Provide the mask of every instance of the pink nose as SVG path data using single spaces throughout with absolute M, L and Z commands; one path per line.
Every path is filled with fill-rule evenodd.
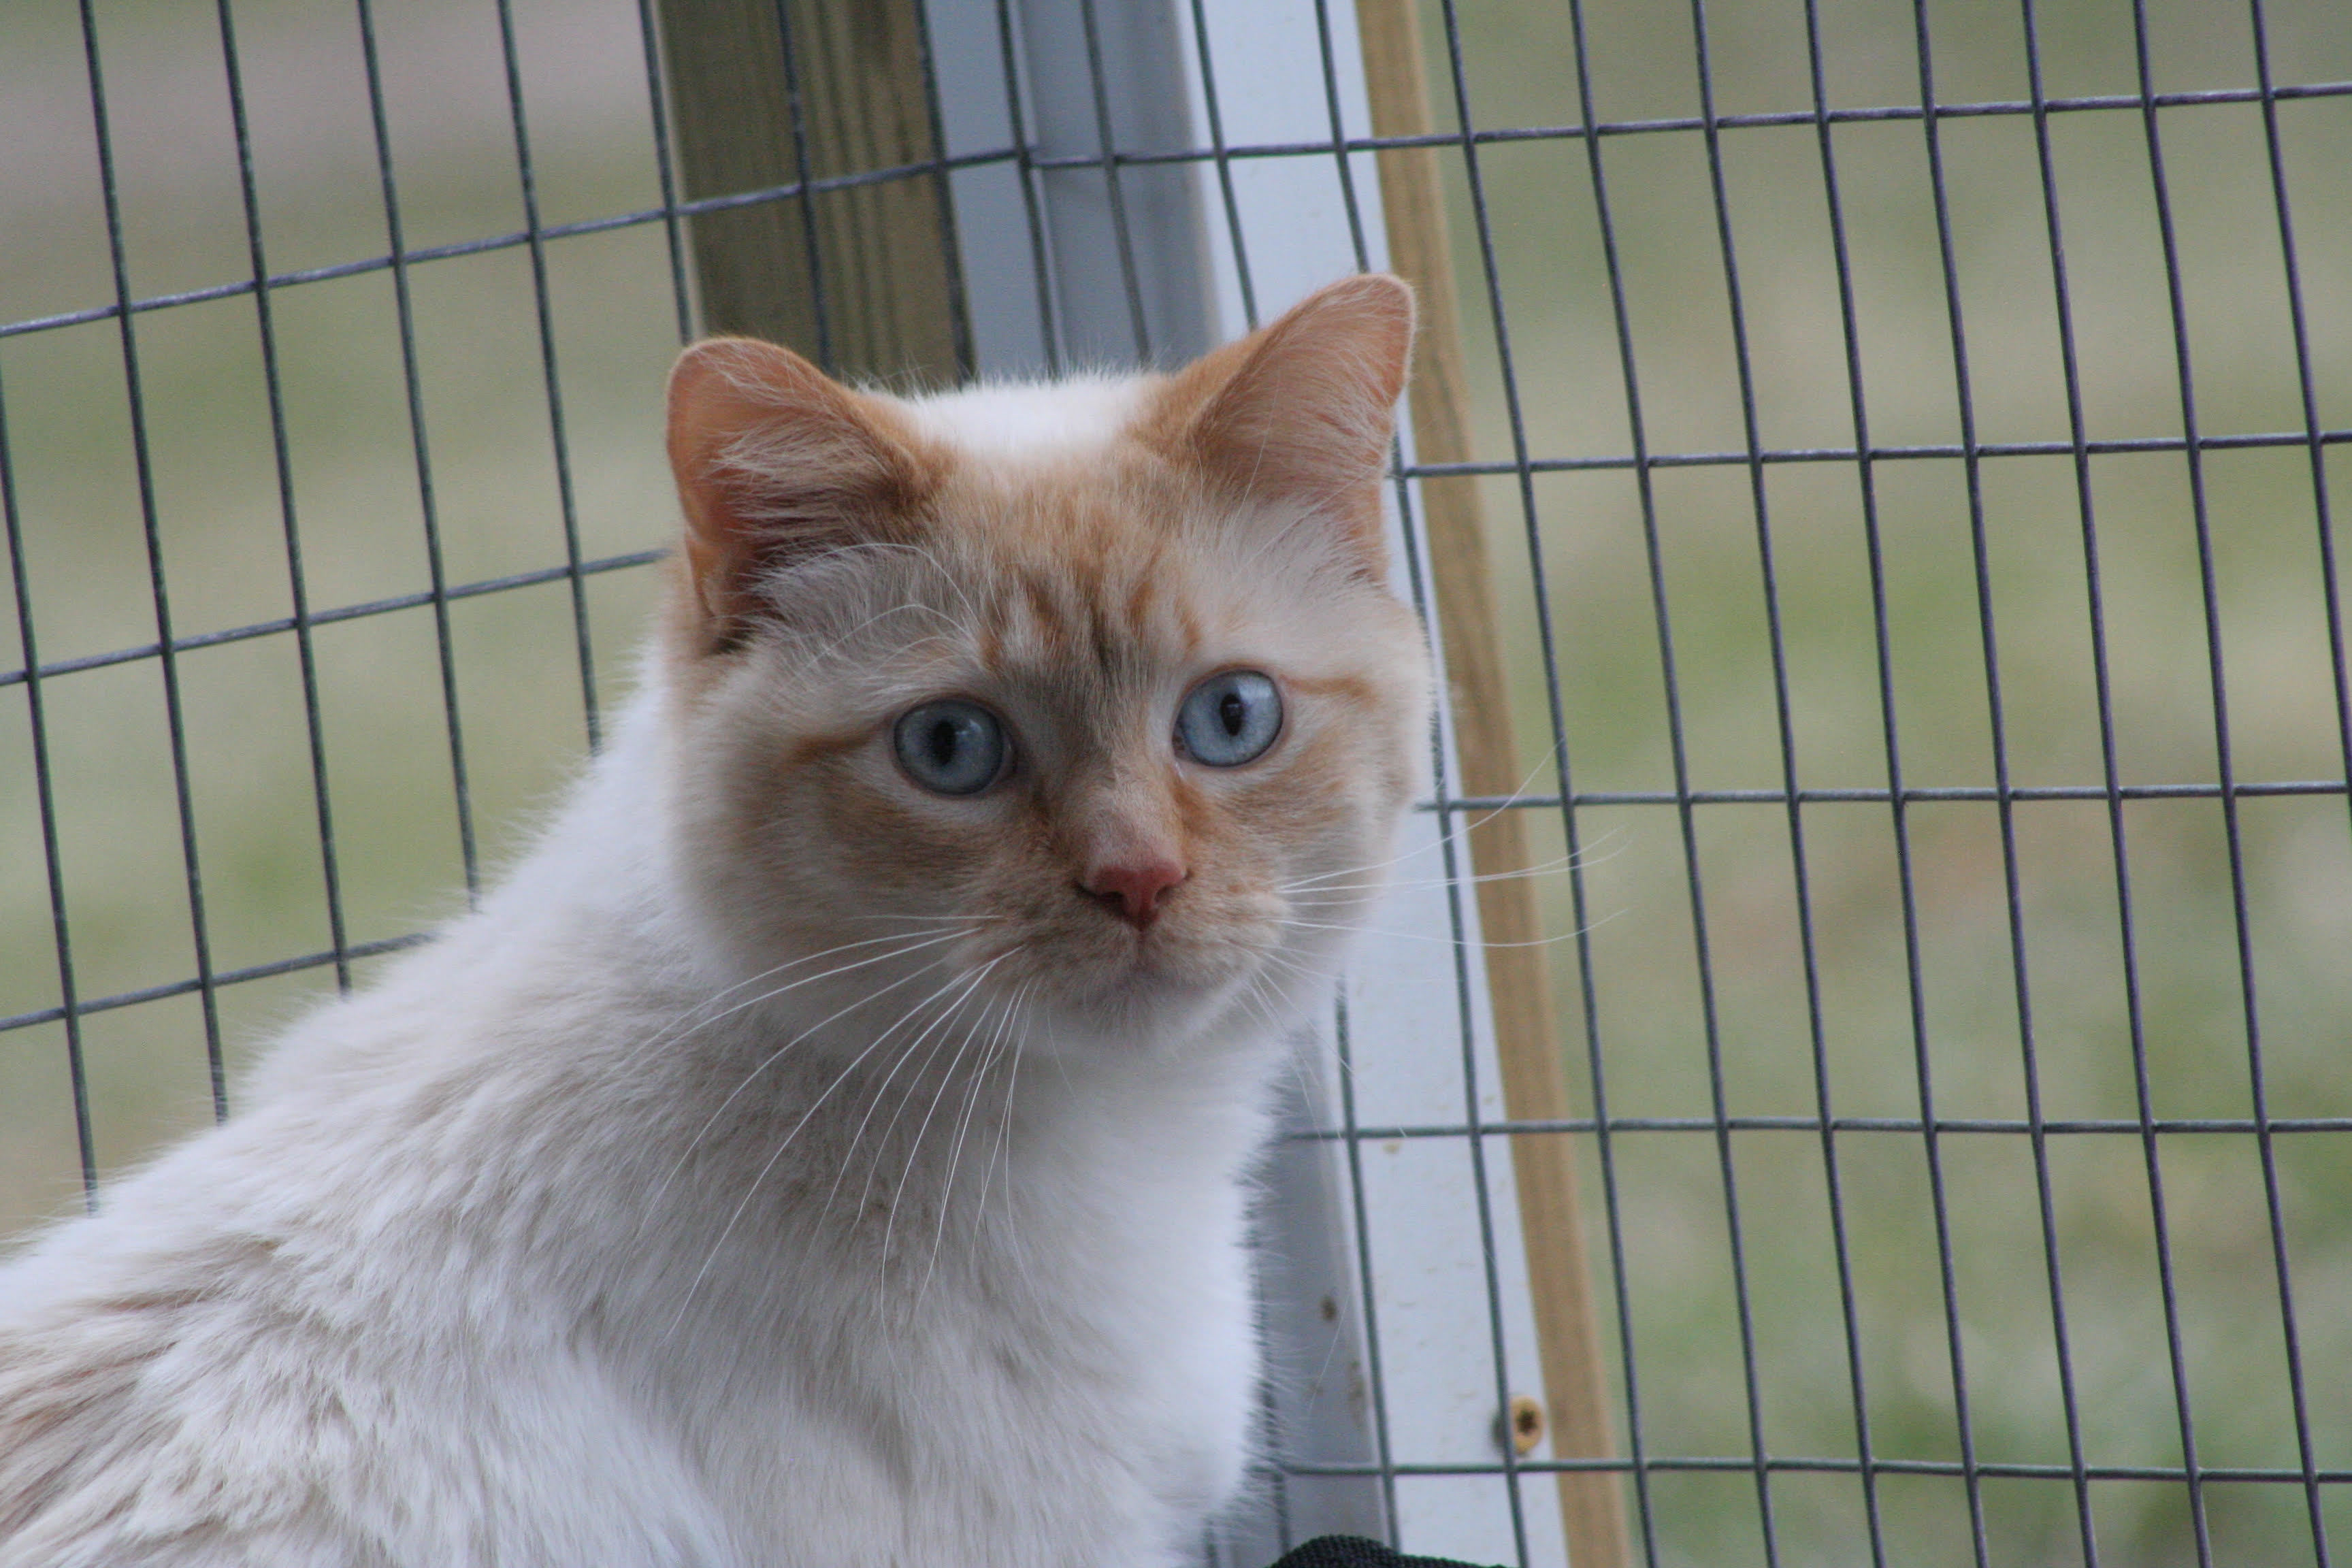
M 1162 894 L 1187 879 L 1187 870 L 1171 858 L 1150 858 L 1129 863 L 1098 866 L 1082 885 L 1085 891 L 1116 909 L 1121 917 L 1140 929 L 1155 921 Z

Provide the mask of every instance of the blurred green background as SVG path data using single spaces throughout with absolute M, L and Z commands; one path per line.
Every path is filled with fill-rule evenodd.
M 2352 1018 L 2352 833 L 2341 792 L 2243 799 L 2235 859 L 2212 799 L 2126 806 L 2138 1034 L 2120 933 L 2125 929 L 2105 802 L 1919 803 L 1903 819 L 1916 922 L 1906 929 L 1894 814 L 1883 803 L 1809 805 L 1802 815 L 1818 1005 L 1809 1004 L 1786 811 L 1770 804 L 1693 810 L 1723 1108 L 1735 1116 L 1813 1116 L 1818 1060 L 1838 1115 L 1916 1119 L 2251 1115 L 2250 1016 L 2273 1118 L 2352 1116 L 2343 1064 Z M 1882 1458 L 1953 1460 L 1961 1453 L 1949 1344 L 1966 1362 L 1969 1436 L 1983 1464 L 2065 1465 L 2070 1448 L 2045 1253 L 2062 1262 L 2074 1427 L 2093 1466 L 2299 1466 L 2257 1141 L 2240 1131 L 2159 1140 L 2168 1245 L 2160 1253 L 2147 1161 L 2136 1135 L 1952 1131 L 1940 1140 L 1940 1211 L 1916 1133 L 1847 1132 L 1836 1145 L 1872 1451 Z M 1883 788 L 1890 779 L 1882 689 L 1910 786 L 1985 785 L 1995 776 L 1976 518 L 2010 769 L 2022 785 L 2103 780 L 2084 520 L 2069 456 L 1891 458 L 1874 466 L 1885 665 L 1874 635 L 1861 474 L 1851 459 L 1775 463 L 1764 470 L 1796 772 L 1806 788 Z M 545 370 L 522 248 L 419 263 L 412 270 L 423 440 L 411 426 L 392 279 L 383 270 L 273 295 L 299 542 L 314 609 L 426 588 L 421 471 L 453 584 L 558 565 L 565 557 Z M 1487 481 L 1487 508 L 1529 763 L 1552 752 L 1529 540 L 1547 590 L 1575 787 L 1622 793 L 1673 787 L 1672 740 L 1653 588 L 1662 582 L 1691 785 L 1776 789 L 1783 777 L 1755 499 L 1744 464 L 1655 471 L 1656 581 L 1633 475 L 1622 468 Z M 2115 454 L 2090 465 L 2119 777 L 2134 785 L 2217 777 L 2209 591 L 2240 781 L 2337 780 L 2345 774 L 2310 450 L 2293 445 L 2209 453 L 2203 467 L 2210 581 L 2179 452 Z M 1816 1133 L 1733 1133 L 1753 1363 L 1743 1358 L 1717 1142 L 1709 1134 L 1624 1132 L 1614 1141 L 1643 1450 L 1654 1457 L 1749 1453 L 1751 1382 L 1766 1445 L 1777 1456 L 1857 1452 L 1846 1321 Z M 42 661 L 101 655 L 155 637 L 121 344 L 108 321 L 0 337 L 0 387 Z M 178 306 L 138 317 L 137 355 L 173 628 L 184 637 L 290 613 L 284 516 L 252 300 Z M 196 838 L 215 963 L 222 971 L 312 953 L 329 943 L 312 764 L 295 639 L 282 634 L 189 651 L 178 662 Z M 349 941 L 400 937 L 462 904 L 466 870 L 434 619 L 426 607 L 320 627 L 313 636 Z M 65 898 L 81 997 L 170 984 L 194 973 L 161 668 L 152 658 L 45 683 Z M 1585 144 L 1578 139 L 1490 143 L 1478 155 L 1517 415 L 1536 457 L 1600 458 L 1633 449 L 1610 281 Z M 205 0 L 103 0 L 97 5 L 131 287 L 140 298 L 250 277 L 215 12 Z M 2199 421 L 2206 435 L 2303 427 L 2295 344 L 2260 106 L 2200 103 L 2158 116 Z M 656 438 L 660 381 L 677 338 L 661 225 L 571 237 L 546 247 L 554 359 L 582 552 L 590 558 L 660 543 L 673 514 Z M 1737 353 L 1705 137 L 1661 130 L 1601 140 L 1644 426 L 1654 453 L 1745 450 Z M 1596 1026 L 1612 1111 L 1708 1117 L 1714 1111 L 1691 869 L 1671 807 L 1580 810 Z M 2049 119 L 2085 431 L 2095 440 L 2178 437 L 2184 427 L 2165 254 L 2145 123 L 2136 109 Z M 386 245 L 362 59 L 344 0 L 245 0 L 237 8 L 261 216 L 272 270 L 354 261 Z M 2035 128 L 2029 117 L 1953 117 L 1939 123 L 1954 274 L 1978 439 L 2063 443 L 2070 435 Z M 1810 123 L 1726 130 L 1720 138 L 1761 443 L 1849 450 L 1856 440 L 1821 151 Z M 1843 124 L 1834 134 L 1865 407 L 1876 447 L 1952 444 L 1961 407 L 1927 141 L 1916 119 Z M 66 0 L 0 5 L 0 324 L 103 305 L 113 296 L 82 43 Z M 491 0 L 404 0 L 377 6 L 404 235 L 413 247 L 520 228 L 524 217 Z M 485 875 L 524 840 L 588 732 L 569 589 L 562 582 L 460 601 L 449 609 L 465 774 Z M 545 221 L 655 205 L 658 188 L 637 15 L 629 0 L 515 0 L 520 66 Z M 1822 0 L 1822 59 L 1833 107 L 1916 104 L 1925 18 L 1937 96 L 1988 103 L 2028 96 L 2027 47 L 2014 0 Z M 2315 1463 L 2352 1470 L 2352 1165 L 2343 1132 L 2282 1131 L 2273 1140 Z M 2278 105 L 2323 427 L 2352 426 L 2352 96 Z M 101 1173 L 210 1119 L 203 1012 L 192 995 L 89 1015 L 81 1026 Z M 26 686 L 0 685 L 0 1018 L 60 1000 Z M 79 1203 L 65 1032 L 58 1023 L 0 1032 L 0 1236 Z M 1480 127 L 1575 123 L 1580 88 L 1565 3 L 1464 4 L 1458 10 L 1473 119 Z M 1683 5 L 1589 5 L 1584 12 L 1594 112 L 1604 122 L 1699 113 L 1693 14 Z M 1797 0 L 1718 0 L 1706 10 L 1718 112 L 1807 111 L 1814 101 Z M 1654 1473 L 1647 1488 L 1656 1561 L 1694 1565 L 1765 1561 L 1752 1472 Z M 2251 89 L 2258 79 L 2249 10 L 2227 0 L 2150 0 L 2147 51 L 2160 93 Z M 2121 0 L 2037 7 L 2044 87 L 2054 97 L 2138 90 L 2134 9 Z M 2301 1487 L 2215 1479 L 2201 1489 L 2212 1562 L 2269 1565 L 2318 1562 Z M 1864 1489 L 1852 1474 L 1776 1472 L 1769 1505 L 1779 1562 L 1873 1560 Z M 1906 1565 L 1974 1560 L 1968 1488 L 1947 1477 L 1883 1475 L 1875 1484 L 1883 1560 Z M 2047 1479 L 1985 1479 L 1979 1493 L 1988 1562 L 2083 1562 L 2074 1488 Z M 2132 1479 L 2089 1487 L 2101 1562 L 2199 1560 L 2187 1489 Z M 1513 431 L 1463 159 L 1448 153 L 1483 458 L 1508 458 Z M 2283 84 L 2352 81 L 2352 30 L 2334 0 L 2265 6 L 2273 78 Z M 277 1023 L 333 986 L 317 966 L 218 992 L 230 1086 Z M 645 568 L 593 578 L 594 684 L 618 698 L 656 574 Z M 1579 1096 L 1590 1096 L 1576 943 L 1556 949 Z M 1426 16 L 1442 121 L 1454 114 L 1441 15 Z M 26 628 L 0 610 L 0 674 L 21 668 Z M 1603 1295 L 1614 1282 L 1589 1163 Z M 2326 460 L 2338 499 L 2352 491 L 2344 446 Z M 1557 931 L 1571 926 L 1567 887 L 1546 898 Z M 2352 1504 L 2324 1511 L 2339 1552 Z

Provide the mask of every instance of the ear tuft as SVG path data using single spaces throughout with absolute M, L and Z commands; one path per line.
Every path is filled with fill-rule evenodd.
M 1213 353 L 1177 374 L 1161 392 L 1150 421 L 1169 456 L 1197 464 L 1228 489 L 1245 497 L 1283 501 L 1377 528 L 1376 485 L 1384 468 L 1410 356 L 1414 314 L 1412 293 L 1402 280 L 1385 274 L 1365 274 L 1328 285 L 1258 331 Z
M 904 536 L 933 482 L 933 468 L 886 402 L 842 388 L 800 355 L 778 345 L 745 338 L 715 338 L 693 344 L 681 354 L 669 380 L 667 447 L 685 516 L 684 563 L 708 652 L 739 645 L 761 611 L 762 578 L 797 561 L 861 542 Z

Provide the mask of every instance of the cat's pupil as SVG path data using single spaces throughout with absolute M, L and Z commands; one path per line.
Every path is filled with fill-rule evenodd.
M 953 760 L 959 745 L 959 727 L 953 720 L 942 718 L 932 725 L 929 740 L 929 748 L 933 763 L 943 769 Z
M 1236 738 L 1242 733 L 1246 721 L 1246 703 L 1237 691 L 1228 691 L 1219 700 L 1218 713 L 1220 721 L 1228 735 Z

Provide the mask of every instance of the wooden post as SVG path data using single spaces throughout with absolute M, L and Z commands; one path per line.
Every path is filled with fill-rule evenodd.
M 939 158 L 940 134 L 926 60 L 920 0 L 662 0 L 661 29 L 679 170 L 688 200 L 721 197 L 929 163 Z M 904 384 L 951 384 L 971 370 L 946 176 L 936 170 L 704 213 L 690 219 L 703 331 L 745 333 L 789 344 L 841 375 Z
M 1513 1156 L 1554 1454 L 1563 1458 L 1615 1457 L 1608 1390 L 1583 1234 L 1572 1138 L 1562 1133 L 1515 1137 Z M 1476 480 L 1454 478 L 1422 480 L 1421 493 L 1464 792 L 1507 796 L 1521 786 Z M 1533 887 L 1514 874 L 1530 866 L 1522 816 L 1507 808 L 1474 824 L 1469 833 L 1489 987 L 1507 1110 L 1514 1120 L 1563 1119 L 1573 1115 L 1548 965 Z M 1468 461 L 1467 393 L 1436 150 L 1389 149 L 1377 154 L 1391 265 L 1416 288 L 1422 310 L 1410 401 L 1417 457 L 1424 464 Z M 1415 0 L 1357 0 L 1374 134 L 1384 138 L 1426 134 L 1432 130 Z M 1621 1489 L 1614 1472 L 1559 1472 L 1558 1481 L 1572 1568 L 1623 1568 L 1628 1553 Z

